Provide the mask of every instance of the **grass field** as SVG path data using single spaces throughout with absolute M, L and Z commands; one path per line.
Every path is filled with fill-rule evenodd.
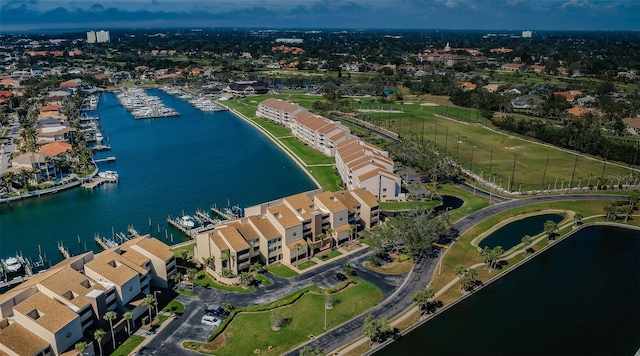
M 136 335 L 131 335 L 126 341 L 111 354 L 111 356 L 127 356 L 146 338 Z
M 266 269 L 273 274 L 279 277 L 286 278 L 294 277 L 295 276 L 299 274 L 286 266 L 281 264 L 278 265 L 268 266 L 267 265 Z
M 417 201 L 395 202 L 380 202 L 380 208 L 384 211 L 399 211 L 408 210 L 414 208 L 433 208 L 440 205 L 441 201 L 437 200 L 431 201 Z
M 361 118 L 389 128 L 405 137 L 410 137 L 418 141 L 426 140 L 436 142 L 441 152 L 447 152 L 463 167 L 509 190 L 533 190 L 568 187 L 573 175 L 572 186 L 596 185 L 612 178 L 617 185 L 617 176 L 628 176 L 630 172 L 628 168 L 616 166 L 610 163 L 605 165 L 603 161 L 579 156 L 576 162 L 576 154 L 545 145 L 526 141 L 519 138 L 491 130 L 484 126 L 485 120 L 477 114 L 475 110 L 455 107 L 443 98 L 429 98 L 430 102 L 439 106 L 423 106 L 424 102 L 400 105 L 399 104 L 382 106 L 385 110 L 397 110 L 402 109 L 404 113 L 377 113 L 361 115 Z M 448 116 L 459 120 L 448 119 L 439 116 Z
M 324 317 L 325 313 L 324 304 L 325 297 L 321 294 L 307 293 L 292 305 L 277 309 L 284 320 L 284 324 L 279 331 L 272 331 L 270 324 L 270 317 L 274 311 L 254 313 L 242 313 L 236 316 L 225 331 L 212 342 L 223 347 L 215 351 L 215 355 L 246 355 L 253 354 L 258 348 L 261 355 L 278 355 L 303 342 L 309 340 L 309 335 L 318 335 L 324 332 Z M 327 319 L 327 330 L 344 322 L 379 303 L 382 299 L 382 292 L 374 285 L 358 279 L 358 283 L 334 295 L 334 308 L 326 311 Z

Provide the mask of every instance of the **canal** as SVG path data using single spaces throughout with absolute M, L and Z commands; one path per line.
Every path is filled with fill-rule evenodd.
M 149 218 L 152 223 L 152 235 L 168 243 L 184 241 L 179 232 L 169 228 L 166 222 L 167 216 L 178 217 L 184 213 L 191 214 L 198 208 L 206 211 L 214 204 L 225 207 L 229 204 L 244 207 L 316 188 L 308 176 L 259 131 L 229 112 L 203 113 L 184 101 L 155 89 L 148 94 L 159 96 L 166 105 L 179 111 L 181 116 L 155 119 L 136 120 L 120 105 L 113 93 L 105 93 L 100 96 L 98 111 L 104 134 L 113 150 L 96 154 L 96 158 L 116 156 L 116 163 L 99 163 L 101 170 L 116 170 L 120 176 L 120 184 L 105 184 L 91 191 L 79 187 L 57 194 L 0 205 L 0 259 L 20 253 L 37 259 L 39 247 L 51 262 L 62 260 L 56 246 L 61 241 L 74 255 L 87 249 L 100 251 L 93 239 L 95 233 L 111 238 L 112 232 L 125 232 L 130 224 L 143 233 L 149 233 Z

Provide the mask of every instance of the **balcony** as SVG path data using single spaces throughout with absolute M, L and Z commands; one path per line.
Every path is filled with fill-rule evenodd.
M 250 261 L 249 261 L 242 263 L 238 264 L 238 270 L 242 270 L 248 268 L 250 265 Z
M 248 259 L 250 254 L 248 252 L 238 256 L 238 261 L 239 261 L 243 260 Z

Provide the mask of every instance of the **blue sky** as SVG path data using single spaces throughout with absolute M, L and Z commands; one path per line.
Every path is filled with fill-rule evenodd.
M 640 0 L 234 0 L 69 0 L 0 0 L 0 32 L 42 29 L 109 29 L 120 28 L 211 27 L 323 28 L 460 29 L 504 30 L 640 30 Z

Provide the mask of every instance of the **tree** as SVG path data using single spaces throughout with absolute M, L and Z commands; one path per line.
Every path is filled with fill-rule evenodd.
M 250 273 L 246 272 L 241 272 L 239 275 L 240 282 L 246 287 L 247 287 L 253 283 L 254 278 Z
M 12 185 L 16 177 L 14 173 L 9 171 L 5 171 L 2 176 L 2 184 L 4 185 L 6 189 L 8 194 L 10 194 L 11 193 Z
M 557 223 L 551 220 L 548 220 L 544 223 L 543 228 L 544 231 L 547 235 L 547 239 L 549 240 L 553 239 L 554 236 L 558 228 Z
M 497 262 L 499 258 L 504 252 L 501 246 L 497 246 L 491 249 L 487 246 L 481 251 L 481 255 L 485 257 L 485 263 L 489 271 L 492 272 L 497 266 Z
M 466 270 L 463 265 L 456 265 L 454 268 L 453 272 L 456 276 L 461 277 L 466 273 Z
M 205 257 L 204 262 L 203 260 L 205 266 L 213 270 L 215 270 L 215 257 L 213 256 L 211 256 L 206 258 Z
M 150 322 L 150 324 L 152 319 L 153 321 L 152 314 L 152 309 L 157 303 L 157 299 L 151 294 L 147 294 L 144 298 L 142 302 L 142 306 L 143 304 L 148 310 Z
M 227 302 L 223 302 L 221 305 L 222 309 L 229 313 L 234 309 L 233 305 L 231 303 Z
M 314 348 L 308 345 L 307 345 L 299 351 L 299 356 L 322 356 L 325 354 L 321 348 L 319 347 Z
M 260 273 L 264 271 L 264 265 L 259 262 L 256 262 L 249 266 L 251 267 L 249 268 L 250 272 L 253 272 Z
M 364 319 L 363 330 L 363 336 L 370 338 L 369 347 L 374 342 L 383 341 L 390 332 L 391 328 L 388 321 L 384 318 L 380 319 L 376 319 L 371 313 Z
M 113 320 L 117 319 L 118 315 L 115 311 L 108 311 L 104 314 L 103 319 L 108 321 L 110 325 L 110 329 L 112 340 L 113 349 L 115 350 L 116 348 L 115 338 L 114 334 L 113 325 Z
M 77 343 L 76 343 L 74 347 L 75 351 L 76 351 L 81 355 L 83 354 L 85 350 L 89 347 L 89 343 L 84 341 L 82 341 Z
M 279 310 L 274 310 L 270 315 L 270 319 L 272 330 L 277 331 L 282 327 L 284 320 Z
M 94 332 L 94 338 L 98 344 L 100 352 L 100 355 L 102 355 L 102 341 L 106 333 L 104 330 L 100 329 L 99 329 Z
M 198 274 L 198 270 L 194 268 L 189 268 L 187 272 L 187 277 L 186 275 L 187 280 L 191 283 L 191 289 L 193 292 L 195 284 L 195 283 L 197 280 Z
M 178 288 L 180 288 L 180 283 L 182 278 L 180 274 L 179 273 L 175 273 L 175 274 L 171 276 L 171 280 L 176 284 L 178 285 Z
M 295 248 L 296 246 L 296 267 L 299 267 L 299 261 L 300 259 L 299 252 L 302 246 L 301 243 L 296 243 Z
M 530 248 L 529 246 L 533 243 L 533 239 L 531 236 L 527 235 L 526 235 L 522 237 L 521 242 L 524 246 L 525 250 L 524 254 L 525 256 L 530 252 Z
M 426 288 L 426 289 L 415 292 L 412 297 L 412 301 L 421 309 L 421 312 L 424 312 L 427 308 L 429 304 L 429 300 L 434 297 L 435 293 L 432 289 L 428 288 Z
M 131 321 L 133 318 L 133 313 L 128 311 L 123 314 L 123 318 L 127 320 L 128 327 L 127 329 L 129 338 L 131 335 Z
M 343 269 L 343 270 L 348 277 L 354 277 L 356 274 L 356 272 L 354 268 L 348 263 L 344 263 L 342 267 Z
M 574 216 L 575 221 L 575 225 L 581 225 L 582 223 L 582 219 L 585 217 L 580 213 L 576 213 Z

